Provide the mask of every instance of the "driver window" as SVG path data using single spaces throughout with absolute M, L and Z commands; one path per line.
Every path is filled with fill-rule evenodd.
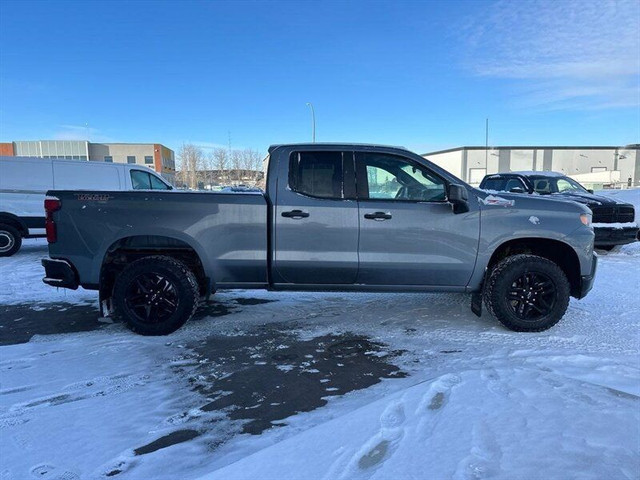
M 399 200 L 410 201 L 445 201 L 445 188 L 444 181 L 430 172 L 426 168 L 412 163 L 400 157 L 386 154 L 374 154 L 366 153 L 364 157 L 364 172 L 361 167 L 361 172 L 366 173 L 369 199 Z

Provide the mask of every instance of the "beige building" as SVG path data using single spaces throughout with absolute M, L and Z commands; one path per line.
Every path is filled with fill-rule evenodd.
M 3 155 L 33 157 L 51 158 L 86 161 L 98 161 L 135 164 L 143 165 L 156 171 L 173 184 L 175 180 L 175 154 L 172 150 L 160 144 L 112 143 L 93 143 L 86 141 L 48 140 L 39 140 L 37 141 L 17 141 L 0 144 L 0 151 Z
M 485 175 L 513 171 L 555 171 L 571 176 L 581 176 L 587 174 L 611 172 L 613 178 L 617 178 L 618 186 L 640 186 L 640 164 L 639 145 L 628 145 L 623 147 L 609 146 L 544 146 L 486 147 L 462 147 L 423 154 L 424 157 L 472 185 L 477 186 Z

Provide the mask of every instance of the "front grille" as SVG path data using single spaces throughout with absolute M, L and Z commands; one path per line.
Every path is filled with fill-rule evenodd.
M 634 207 L 625 205 L 626 206 L 595 206 L 591 208 L 593 213 L 593 223 L 626 223 L 633 222 L 635 214 Z
M 618 218 L 617 222 L 622 223 L 634 222 L 634 206 L 622 206 L 618 208 Z

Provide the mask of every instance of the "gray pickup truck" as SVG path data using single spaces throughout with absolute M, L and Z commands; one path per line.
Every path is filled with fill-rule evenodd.
M 584 205 L 561 199 L 507 193 L 496 195 L 477 190 L 425 159 L 402 148 L 349 144 L 293 144 L 271 146 L 267 160 L 266 192 L 216 193 L 159 190 L 99 192 L 83 191 L 49 191 L 45 206 L 50 258 L 44 259 L 45 283 L 56 287 L 98 289 L 102 312 L 122 319 L 132 331 L 146 335 L 163 335 L 177 330 L 192 316 L 200 300 L 222 289 L 253 289 L 313 291 L 466 292 L 472 294 L 471 309 L 480 316 L 483 302 L 502 324 L 515 331 L 542 331 L 556 324 L 565 313 L 570 297 L 583 298 L 593 285 L 597 259 L 593 252 L 594 235 L 590 210 Z

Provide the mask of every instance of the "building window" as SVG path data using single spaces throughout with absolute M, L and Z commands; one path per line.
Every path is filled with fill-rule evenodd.
M 145 156 L 144 158 L 145 164 L 153 164 L 153 156 Z
M 134 156 L 127 156 L 127 163 L 130 164 L 135 164 L 136 162 L 136 157 Z
M 87 156 L 83 155 L 81 157 L 80 155 L 80 160 L 85 161 L 89 160 L 88 159 Z
M 111 156 L 104 156 L 104 161 L 110 163 L 114 162 L 113 161 L 113 157 Z

